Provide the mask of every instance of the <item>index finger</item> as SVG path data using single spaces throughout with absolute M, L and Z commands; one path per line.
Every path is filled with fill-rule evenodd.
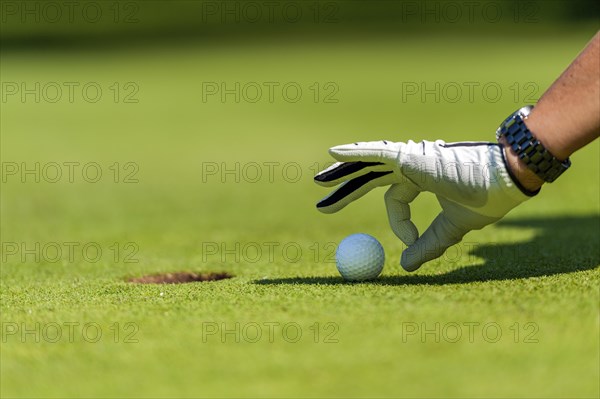
M 403 143 L 381 140 L 383 141 L 361 142 L 341 145 L 330 148 L 329 152 L 332 157 L 339 161 L 346 162 L 358 161 L 365 162 L 378 162 L 389 163 L 396 162 Z

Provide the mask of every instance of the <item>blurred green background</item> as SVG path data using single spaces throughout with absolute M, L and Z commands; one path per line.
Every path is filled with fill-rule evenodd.
M 597 141 L 573 156 L 573 167 L 562 179 L 544 188 L 541 195 L 511 212 L 503 222 L 466 236 L 458 256 L 441 257 L 409 276 L 397 265 L 403 247 L 388 228 L 380 189 L 335 215 L 321 215 L 313 206 L 327 191 L 311 183 L 315 172 L 329 163 L 327 147 L 360 140 L 493 140 L 495 129 L 505 116 L 525 103 L 534 103 L 598 30 L 600 13 L 597 1 L 462 1 L 234 2 L 154 1 L 142 2 L 80 1 L 70 9 L 66 2 L 2 2 L 0 79 L 1 233 L 0 305 L 2 322 L 0 393 L 9 397 L 599 397 L 599 277 L 600 151 Z M 375 235 L 387 249 L 384 275 L 374 283 L 343 284 L 331 260 L 332 250 L 343 237 L 356 231 Z M 503 330 L 502 340 L 492 344 L 479 334 L 474 342 L 404 336 L 406 324 L 497 323 Z M 10 333 L 10 327 L 29 328 L 64 322 L 98 323 L 105 335 L 94 344 L 77 333 L 74 342 Z M 129 284 L 126 279 L 147 274 L 180 271 L 227 271 L 236 277 L 222 282 L 158 286 Z M 205 324 L 279 323 L 275 342 L 203 336 Z M 414 204 L 413 217 L 421 232 L 439 211 L 434 197 L 423 193 Z M 280 325 L 292 322 L 302 326 L 304 337 L 295 344 L 281 338 Z M 337 325 L 334 343 L 314 339 L 313 323 Z M 102 249 L 102 256 L 92 261 L 79 249 L 89 242 Z M 126 324 L 137 326 L 134 343 L 124 342 Z M 524 342 L 527 322 L 537 327 L 533 342 Z M 297 259 L 280 251 L 286 244 L 302 250 Z M 65 243 L 79 244 L 72 259 L 67 256 Z M 277 244 L 272 260 L 264 249 L 268 242 Z M 64 249 L 57 261 L 49 243 Z M 238 249 L 262 246 L 261 255 Z
M 199 1 L 96 1 L 84 0 L 79 2 L 7 1 L 2 4 L 2 45 L 6 47 L 64 45 L 78 44 L 88 48 L 92 44 L 112 46 L 133 41 L 146 41 L 201 40 L 207 42 L 224 39 L 261 39 L 272 35 L 346 37 L 351 34 L 364 35 L 396 35 L 404 37 L 429 33 L 443 34 L 459 31 L 481 34 L 489 33 L 505 35 L 527 31 L 565 31 L 583 23 L 597 23 L 600 16 L 600 4 L 590 0 L 538 0 L 428 1 L 424 0 L 394 1 L 381 0 L 367 1 Z

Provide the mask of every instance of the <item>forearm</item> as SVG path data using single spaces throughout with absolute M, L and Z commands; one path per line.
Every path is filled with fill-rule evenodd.
M 559 160 L 564 160 L 577 150 L 596 139 L 600 134 L 600 31 L 593 38 L 583 51 L 542 96 L 525 122 L 527 126 L 544 146 L 548 150 Z M 515 153 L 507 147 L 507 156 L 511 169 L 525 187 L 532 190 L 539 188 L 544 182 L 519 161 Z

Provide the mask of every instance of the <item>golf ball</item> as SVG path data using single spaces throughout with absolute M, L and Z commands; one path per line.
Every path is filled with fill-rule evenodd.
M 384 250 L 382 246 L 377 239 L 367 234 L 353 234 L 343 239 L 338 246 L 336 253 L 336 262 L 337 268 L 344 279 L 352 281 L 359 281 L 373 279 L 377 277 L 383 269 L 385 257 Z

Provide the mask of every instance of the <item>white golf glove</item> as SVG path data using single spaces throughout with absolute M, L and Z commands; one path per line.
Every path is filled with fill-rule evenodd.
M 449 143 L 439 140 L 434 142 L 424 141 L 417 143 L 410 141 L 406 143 L 385 141 L 356 143 L 333 147 L 328 151 L 338 162 L 315 176 L 315 183 L 328 187 L 341 185 L 316 205 L 322 213 L 335 213 L 378 186 L 390 186 L 385 195 L 385 200 L 390 225 L 397 237 L 408 246 L 401 256 L 401 266 L 408 271 L 417 270 L 422 264 L 442 255 L 447 248 L 459 242 L 468 231 L 482 228 L 499 220 L 513 208 L 538 192 L 528 192 L 515 182 L 507 169 L 503 149 L 499 144 L 484 142 L 469 142 Z M 442 210 L 420 238 L 416 226 L 411 222 L 409 204 L 424 190 L 436 194 Z

